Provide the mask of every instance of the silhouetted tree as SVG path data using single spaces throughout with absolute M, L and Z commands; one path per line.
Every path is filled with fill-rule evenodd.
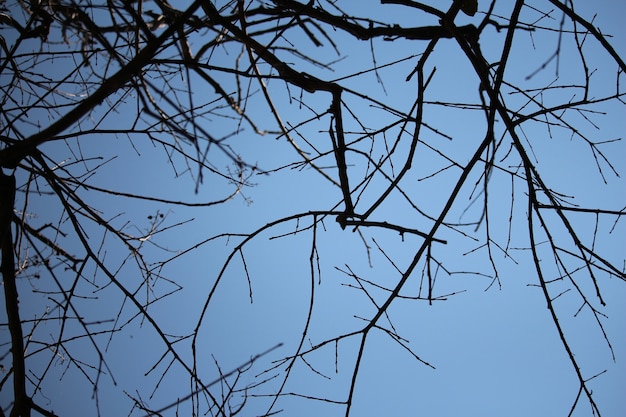
M 86 397 L 98 414 L 111 415 L 110 404 L 122 405 L 127 415 L 273 415 L 307 401 L 324 407 L 326 415 L 352 414 L 369 361 L 402 351 L 420 366 L 435 367 L 414 335 L 434 340 L 446 329 L 416 330 L 407 325 L 438 303 L 451 310 L 465 289 L 495 290 L 520 281 L 540 290 L 551 321 L 578 388 L 561 412 L 601 415 L 603 406 L 592 393 L 598 370 L 583 366 L 589 358 L 578 351 L 581 331 L 610 348 L 600 354 L 616 360 L 611 334 L 605 330 L 612 298 L 625 284 L 623 148 L 625 61 L 613 47 L 625 42 L 595 26 L 592 10 L 599 3 L 550 0 L 420 2 L 409 0 L 354 1 L 234 0 L 169 3 L 165 0 L 10 0 L 2 3 L 0 42 L 1 129 L 0 234 L 5 314 L 2 319 L 1 415 L 71 415 L 57 405 L 59 396 Z M 219 340 L 230 333 L 234 341 L 232 358 L 217 353 Z M 223 293 L 226 282 L 244 283 L 243 292 Z M 259 277 L 260 255 L 276 276 Z M 284 302 L 280 317 L 260 306 Z M 381 376 L 377 384 L 405 384 L 399 377 Z M 285 266 L 293 261 L 300 266 L 297 273 Z M 307 284 L 291 285 L 305 274 Z

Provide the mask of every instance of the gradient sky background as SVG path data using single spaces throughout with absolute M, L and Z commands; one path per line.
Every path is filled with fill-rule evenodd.
M 433 254 L 453 274 L 439 273 L 434 295 L 456 294 L 435 302 L 397 300 L 388 311 L 394 326 L 419 357 L 436 369 L 419 362 L 382 332 L 370 333 L 352 407 L 352 416 L 566 416 L 578 392 L 576 375 L 559 339 L 536 278 L 524 234 L 525 205 L 522 186 L 518 183 L 510 257 L 495 254 L 501 286 L 482 274 L 492 271 L 481 242 L 464 239 L 448 228 L 436 235 L 449 245 L 435 245 Z M 255 384 L 273 373 L 258 374 L 274 361 L 294 353 L 305 323 L 311 288 L 310 260 L 312 232 L 275 238 L 311 224 L 311 218 L 281 224 L 261 234 L 244 246 L 245 269 L 240 255 L 233 257 L 198 334 L 200 368 L 206 382 L 217 378 L 216 362 L 225 373 L 280 342 L 285 345 L 259 360 L 242 378 L 241 386 Z M 129 233 L 145 234 L 154 220 L 169 225 L 194 220 L 146 240 L 146 253 L 152 262 L 170 256 L 224 232 L 248 234 L 272 221 L 296 213 L 331 209 L 341 198 L 340 191 L 311 170 L 288 168 L 250 178 L 256 185 L 223 205 L 195 209 L 84 192 L 83 197 Z M 372 250 L 371 267 L 362 238 L 328 218 L 317 229 L 322 271 L 314 280 L 316 305 L 307 342 L 313 344 L 361 328 L 376 310 L 346 271 L 392 288 L 400 275 L 374 244 L 373 237 L 402 271 L 409 264 L 421 239 L 389 232 L 363 232 Z M 599 328 L 587 309 L 575 316 L 581 302 L 573 290 L 563 294 L 555 304 L 586 378 L 604 372 L 590 384 L 603 416 L 616 417 L 626 414 L 626 321 L 624 281 L 603 276 L 600 280 L 606 303 L 604 327 L 616 355 L 615 363 Z M 106 136 L 83 138 L 80 149 L 86 157 L 103 157 L 89 167 L 110 159 L 89 181 L 94 185 L 177 200 L 197 202 L 217 200 L 228 194 L 233 186 L 209 176 L 194 194 L 195 178 L 184 173 L 177 179 L 163 150 L 142 137 Z M 144 377 L 165 350 L 148 325 L 135 318 L 113 337 L 106 350 L 117 387 L 109 377 L 102 380 L 98 396 L 103 416 L 127 416 L 131 403 L 122 393 L 140 394 L 155 409 L 189 393 L 189 379 L 174 364 L 152 398 L 148 398 L 170 358 Z M 575 196 L 581 207 L 622 208 L 626 194 L 625 181 L 608 172 L 606 188 L 585 143 L 557 129 L 549 139 L 543 126 L 530 125 L 524 132 L 546 182 L 556 191 Z M 184 288 L 149 308 L 168 334 L 189 335 L 196 325 L 203 303 L 220 269 L 240 238 L 216 237 L 158 271 Z M 318 375 L 299 360 L 284 391 L 344 401 L 358 347 L 358 338 L 346 338 L 337 345 L 338 365 L 335 369 L 335 344 L 329 345 L 309 357 Z M 479 111 L 443 108 L 428 105 L 425 120 L 453 141 L 424 128 L 424 140 L 464 164 L 484 135 L 484 118 Z M 452 40 L 439 42 L 432 62 L 438 66 L 425 99 L 431 101 L 476 102 L 477 77 Z M 78 370 L 58 359 L 39 401 L 63 416 L 95 415 L 92 389 Z M 557 37 L 519 33 L 507 69 L 507 81 L 529 90 L 555 80 L 554 61 L 530 80 L 526 80 L 555 50 Z M 449 170 L 429 178 L 446 164 L 433 152 L 423 149 L 406 181 L 421 209 L 436 215 L 460 171 Z M 415 96 L 415 82 L 404 83 L 417 58 L 380 71 L 385 87 L 378 84 L 374 73 L 343 80 L 342 85 L 362 91 L 404 110 Z M 258 136 L 248 129 L 229 142 L 242 158 L 268 172 L 297 160 L 295 152 L 282 140 Z M 616 0 L 576 3 L 577 13 L 588 18 L 597 13 L 594 24 L 612 37 L 609 41 L 621 56 L 626 56 L 625 2 Z M 84 286 L 84 307 L 94 321 L 112 319 L 122 308 L 121 321 L 130 320 L 134 313 L 112 286 Z M 511 177 L 495 173 L 489 185 L 493 236 L 506 244 L 511 193 Z M 334 40 L 346 57 L 331 74 L 298 62 L 301 71 L 317 71 L 330 81 L 372 66 L 370 47 L 365 41 L 345 47 L 340 33 Z M 344 415 L 344 407 L 292 396 L 280 401 L 284 416 Z M 624 259 L 626 235 L 623 221 L 614 226 L 615 218 L 602 218 L 597 227 L 601 234 L 615 227 L 607 241 L 596 241 L 596 248 L 612 260 Z M 615 89 L 615 69 L 602 66 L 608 59 L 592 38 L 585 41 L 594 45 L 584 49 L 599 92 Z M 396 194 L 372 218 L 427 229 L 426 223 Z M 592 137 L 604 140 L 624 137 L 625 108 L 606 107 L 608 114 L 588 116 L 602 127 Z M 422 24 L 400 7 L 373 8 L 377 2 L 351 2 L 364 18 L 375 12 L 377 20 L 409 26 Z M 374 42 L 378 65 L 421 52 L 426 42 L 389 42 Z M 460 223 L 474 221 L 480 216 L 480 204 L 470 204 L 473 183 L 480 177 L 475 173 L 447 220 Z M 29 204 L 39 225 L 55 220 L 59 212 L 53 197 L 42 195 Z M 581 75 L 572 70 L 576 50 L 567 43 L 560 58 L 558 84 L 574 83 Z M 373 127 L 385 124 L 384 112 L 364 106 L 347 96 L 362 119 Z M 302 129 L 310 142 L 328 149 L 327 120 Z M 67 148 L 78 149 L 72 140 L 42 147 L 58 162 L 73 163 Z M 497 56 L 503 36 L 488 28 L 480 43 L 488 59 Z M 626 172 L 625 144 L 618 142 L 605 147 L 618 173 Z M 41 299 L 24 294 L 21 304 L 23 318 L 42 314 Z M 590 240 L 594 233 L 595 215 L 572 216 L 581 235 Z M 312 114 L 295 103 L 283 107 L 284 121 L 296 123 Z M 306 105 L 323 112 L 329 105 L 327 94 L 302 94 Z M 106 123 L 129 124 L 132 119 L 132 99 L 121 111 L 106 118 Z M 133 288 L 139 285 L 132 265 L 123 264 L 116 276 Z M 125 255 L 118 244 L 102 247 L 102 255 L 118 265 Z M 422 283 L 419 266 L 402 294 L 415 297 Z M 263 412 L 268 398 L 249 398 L 245 416 Z M 228 133 L 231 126 L 216 117 L 205 127 L 217 136 Z M 211 162 L 222 170 L 233 162 L 213 149 Z M 271 125 L 266 110 L 250 106 L 252 116 Z M 166 294 L 177 286 L 161 279 L 155 289 Z M 310 51 L 326 62 L 334 59 L 328 49 Z M 382 303 L 387 292 L 368 286 L 374 299 Z M 573 415 L 592 415 L 585 399 Z M 103 232 L 94 227 L 85 230 L 96 243 Z M 512 95 L 505 98 L 514 109 L 525 99 Z M 538 13 L 526 7 L 522 20 L 531 21 Z M 472 18 L 460 15 L 457 22 L 479 22 L 482 13 Z M 30 280 L 22 288 L 46 287 L 46 283 Z M 81 360 L 94 363 L 93 352 L 86 349 Z M 580 279 L 582 289 L 591 295 L 590 282 Z M 188 401 L 179 407 L 180 416 L 188 415 Z M 189 361 L 187 338 L 179 343 Z M 194 90 L 194 99 L 201 103 L 205 92 Z M 374 194 L 364 194 L 362 206 L 366 207 Z M 350 170 L 364 169 L 356 157 Z M 258 392 L 273 392 L 271 381 Z M 270 87 L 281 94 L 285 89 L 276 83 Z M 250 304 L 247 268 L 254 302 Z M 512 7 L 512 2 L 498 2 L 498 7 Z M 110 321 L 94 327 L 110 329 Z M 8 335 L 4 328 L 0 336 L 4 342 Z M 495 9 L 506 16 L 508 8 Z M 303 39 L 289 39 L 300 46 Z M 107 280 L 93 277 L 99 285 Z

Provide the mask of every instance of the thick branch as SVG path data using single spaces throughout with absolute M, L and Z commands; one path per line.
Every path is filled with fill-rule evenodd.
M 327 12 L 323 9 L 304 4 L 291 0 L 275 0 L 276 3 L 283 8 L 291 9 L 301 15 L 306 15 L 319 22 L 323 22 L 345 31 L 361 40 L 367 40 L 378 37 L 399 38 L 414 40 L 430 40 L 442 38 L 453 38 L 454 34 L 442 26 L 425 26 L 405 28 L 398 25 L 378 26 L 371 26 L 365 27 L 349 21 L 345 16 L 337 16 Z M 473 35 L 477 29 L 472 25 L 467 25 L 457 28 L 462 32 L 466 32 Z M 439 12 L 433 8 L 428 8 L 430 13 L 444 16 L 443 12 Z
M 11 336 L 11 345 L 13 372 L 14 405 L 10 417 L 30 416 L 30 400 L 26 394 L 26 384 L 23 338 L 19 308 L 18 293 L 15 280 L 15 267 L 11 227 L 11 222 L 15 197 L 15 177 L 6 175 L 0 171 L 0 194 L 2 198 L 0 202 L 0 237 L 2 256 L 2 260 L 0 268 L 2 274 L 8 323 Z

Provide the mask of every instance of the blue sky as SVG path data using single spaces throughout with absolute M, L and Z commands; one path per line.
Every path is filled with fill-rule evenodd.
M 494 242 L 504 247 L 510 234 L 508 257 L 492 246 L 500 283 L 492 284 L 494 273 L 484 246 L 484 222 L 473 240 L 445 226 L 436 236 L 449 244 L 433 244 L 432 255 L 446 268 L 438 271 L 434 294 L 447 300 L 395 300 L 388 312 L 393 327 L 420 360 L 382 331 L 371 331 L 360 368 L 351 415 L 501 416 L 567 415 L 579 389 L 576 376 L 555 329 L 537 280 L 528 246 L 524 183 L 496 170 L 489 183 L 490 230 Z M 231 370 L 274 345 L 284 343 L 242 374 L 237 387 L 251 386 L 279 372 L 261 372 L 295 351 L 305 324 L 312 290 L 316 299 L 304 348 L 360 329 L 377 310 L 354 276 L 392 289 L 420 246 L 422 239 L 389 231 L 343 231 L 331 216 L 317 224 L 316 234 L 321 274 L 311 272 L 312 230 L 293 234 L 310 226 L 313 216 L 302 216 L 299 222 L 284 222 L 255 236 L 229 262 L 197 333 L 198 369 L 205 382 Z M 143 241 L 147 261 L 163 278 L 154 278 L 154 296 L 177 290 L 148 309 L 167 335 L 191 335 L 218 274 L 242 237 L 222 233 L 248 234 L 279 218 L 313 210 L 329 210 L 342 199 L 340 190 L 311 169 L 282 168 L 299 158 L 283 137 L 258 136 L 244 122 L 242 131 L 227 142 L 244 160 L 271 174 L 252 173 L 252 186 L 223 205 L 195 208 L 107 196 L 90 190 L 80 194 L 116 226 L 135 236 L 147 236 L 152 223 L 161 221 L 168 229 Z M 169 355 L 159 362 L 165 348 L 148 323 L 134 317 L 136 311 L 92 264 L 87 267 L 77 293 L 89 298 L 75 300 L 98 330 L 110 329 L 115 316 L 127 324 L 107 343 L 109 335 L 95 336 L 105 349 L 113 378 L 102 377 L 98 396 L 103 416 L 127 415 L 132 404 L 123 392 L 140 397 L 156 409 L 189 393 L 189 377 Z M 403 187 L 422 211 L 436 217 L 461 171 L 454 166 L 435 174 L 449 164 L 434 148 L 463 166 L 484 137 L 485 121 L 481 111 L 441 106 L 440 102 L 477 103 L 477 77 L 452 40 L 438 43 L 427 69 L 438 68 L 427 90 L 422 143 Z M 161 147 L 140 136 L 106 135 L 81 138 L 80 149 L 86 157 L 102 158 L 67 168 L 80 173 L 114 157 L 89 178 L 89 184 L 180 201 L 202 202 L 219 200 L 232 192 L 232 185 L 209 172 L 196 192 L 194 165 L 189 172 L 179 157 L 172 164 Z M 567 279 L 550 285 L 554 296 L 565 291 L 554 304 L 586 379 L 603 372 L 590 385 L 603 416 L 621 416 L 626 408 L 622 387 L 626 386 L 625 289 L 622 279 L 599 276 L 605 302 L 602 323 L 616 355 L 615 362 L 589 309 L 579 311 L 581 300 Z M 624 207 L 625 185 L 601 160 L 606 186 L 585 141 L 554 125 L 549 133 L 542 123 L 527 123 L 520 131 L 546 183 L 555 191 L 576 197 L 576 204 L 618 210 Z M 296 362 L 284 392 L 343 401 L 346 397 L 360 339 L 357 335 L 329 344 Z M 556 86 L 580 83 L 581 68 L 567 36 L 558 70 L 554 61 L 532 78 L 526 79 L 555 52 L 557 34 L 518 33 L 505 79 L 527 91 L 554 81 Z M 92 388 L 77 369 L 60 355 L 53 363 L 39 401 L 63 416 L 94 414 Z M 404 82 L 417 57 L 380 70 L 384 89 L 373 72 L 345 79 L 340 84 L 407 112 L 416 93 L 416 80 Z M 593 243 L 596 250 L 623 269 L 626 236 L 623 221 L 586 214 L 571 215 L 573 226 L 590 243 L 595 229 L 605 239 Z M 85 232 L 128 289 L 142 288 L 142 278 L 123 247 L 94 224 L 86 221 Z M 369 42 L 347 42 L 335 31 L 332 38 L 346 56 L 331 73 L 290 57 L 295 67 L 329 81 L 372 67 Z M 587 19 L 597 12 L 595 22 L 621 56 L 626 56 L 622 16 L 626 15 L 626 5 L 615 1 L 576 3 L 576 11 Z M 580 131 L 600 141 L 623 137 L 625 110 L 614 103 L 596 107 L 607 114 L 586 114 L 599 128 L 567 113 Z M 427 231 L 433 223 L 410 206 L 398 193 L 393 193 L 369 220 L 401 224 Z M 585 49 L 588 66 L 595 70 L 592 94 L 603 96 L 615 89 L 615 69 L 592 38 Z M 285 122 L 294 125 L 315 115 L 297 102 L 301 92 L 274 79 L 268 84 Z M 343 406 L 292 396 L 284 397 L 277 406 L 288 416 L 344 415 Z M 481 207 L 472 188 L 482 172 L 477 167 L 448 216 L 449 223 L 470 223 L 480 218 Z M 363 1 L 355 12 L 400 25 L 437 24 L 418 20 L 401 7 Z M 375 130 L 394 120 L 389 113 L 346 92 L 344 99 L 366 128 Z M 378 41 L 373 44 L 379 66 L 422 51 L 426 42 Z M 295 137 L 304 149 L 330 150 L 327 117 L 302 126 Z M 29 207 L 37 226 L 58 220 L 60 209 L 52 196 L 34 196 Z M 237 128 L 226 110 L 217 109 L 206 117 L 206 128 L 216 137 L 227 136 Z M 277 129 L 256 85 L 251 84 L 250 114 L 262 127 Z M 72 164 L 78 149 L 75 139 L 43 146 L 57 163 Z M 379 158 L 395 139 L 397 128 L 353 147 Z M 52 300 L 29 294 L 22 297 L 22 317 L 39 317 Z M 118 112 L 105 117 L 103 126 L 130 126 L 134 100 L 128 96 Z M 480 44 L 487 58 L 495 60 L 505 35 L 488 28 Z M 425 296 L 422 261 L 400 294 L 407 297 Z M 362 195 L 356 210 L 366 210 L 387 183 L 378 175 Z M 97 366 L 97 357 L 84 338 L 70 344 L 77 359 Z M 602 145 L 618 172 L 625 172 L 623 142 Z M 306 106 L 322 114 L 330 104 L 328 93 L 301 94 Z M 557 276 L 545 236 L 539 235 L 542 264 L 553 277 Z M 573 89 L 554 89 L 540 96 L 547 104 L 568 101 Z M 368 169 L 361 155 L 348 155 L 349 170 L 355 181 Z M 234 167 L 231 160 L 214 147 L 210 152 L 211 164 L 221 170 Z M 249 397 L 245 416 L 265 412 L 267 397 Z M 217 50 L 213 64 L 230 65 L 240 50 Z M 312 48 L 305 53 L 324 62 L 335 60 L 332 48 Z M 213 95 L 209 85 L 198 83 L 192 98 L 197 105 Z M 503 145 L 498 161 L 511 169 L 520 160 Z M 361 281 L 374 301 L 382 304 L 389 292 Z M 584 294 L 595 294 L 583 270 L 572 275 Z M 50 282 L 32 279 L 22 281 L 23 291 L 54 287 Z M 408 146 L 402 141 L 393 168 L 387 163 L 384 169 L 397 174 Z M 190 337 L 177 342 L 182 358 L 191 364 Z M 274 378 L 250 394 L 272 394 L 281 378 Z M 35 339 L 53 336 L 57 322 L 42 324 Z M 503 98 L 516 110 L 527 100 L 516 93 Z M 319 164 L 335 179 L 332 155 L 324 157 Z M 582 397 L 574 416 L 591 415 L 587 401 Z M 566 249 L 571 243 L 558 225 L 554 237 Z M 50 355 L 34 355 L 34 368 L 48 365 Z M 525 7 L 522 21 L 538 19 L 538 12 Z M 498 2 L 496 14 L 506 15 L 512 2 Z M 309 46 L 308 39 L 294 35 L 286 43 Z M 480 12 L 473 18 L 460 15 L 457 23 L 480 21 Z M 545 24 L 554 27 L 562 15 L 555 13 Z M 346 116 L 347 130 L 363 128 Z M 188 415 L 188 401 L 180 406 L 179 415 Z M 70 248 L 78 243 L 71 236 L 63 240 Z M 176 254 L 197 245 L 197 249 L 179 258 Z M 81 330 L 68 325 L 68 336 Z M 512 194 L 514 222 L 509 221 Z M 473 234 L 472 226 L 455 228 Z M 389 321 L 381 319 L 378 324 L 390 328 Z M 157 262 L 172 257 L 161 269 Z M 537 1 L 543 11 L 553 8 Z M 71 230 L 66 221 L 58 227 Z

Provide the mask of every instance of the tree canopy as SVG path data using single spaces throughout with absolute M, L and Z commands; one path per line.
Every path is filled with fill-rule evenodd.
M 623 387 L 626 346 L 623 336 L 626 269 L 624 103 L 624 32 L 615 18 L 626 9 L 617 0 L 606 4 L 566 0 L 498 1 L 200 0 L 169 3 L 165 0 L 7 0 L 0 4 L 0 166 L 0 232 L 4 309 L 0 319 L 0 415 L 147 415 L 414 415 L 417 409 L 427 415 L 473 414 L 614 416 L 624 411 Z

